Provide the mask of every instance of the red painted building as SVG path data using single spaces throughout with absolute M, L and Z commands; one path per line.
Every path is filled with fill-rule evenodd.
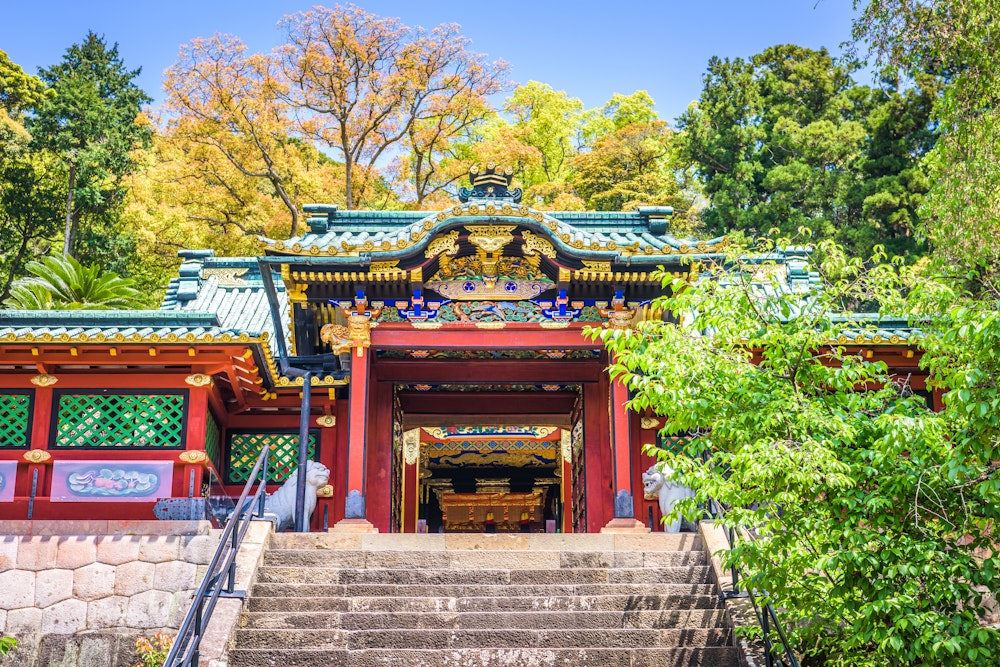
M 238 493 L 263 446 L 270 448 L 276 483 L 296 467 L 304 374 L 309 373 L 308 455 L 331 469 L 330 484 L 321 491 L 312 527 L 371 527 L 383 532 L 510 530 L 585 532 L 658 520 L 658 508 L 642 497 L 641 473 L 654 461 L 641 448 L 657 442 L 660 421 L 624 411 L 627 389 L 608 380 L 608 355 L 585 328 L 627 328 L 642 318 L 661 317 L 648 303 L 664 290 L 655 269 L 694 280 L 704 262 L 719 260 L 724 240 L 680 240 L 669 232 L 670 208 L 646 207 L 627 213 L 544 213 L 522 206 L 506 175 L 491 170 L 476 174 L 456 205 L 441 212 L 338 211 L 334 206 L 308 206 L 310 232 L 286 241 L 264 240 L 261 258 L 217 258 L 209 251 L 182 251 L 183 263 L 158 311 L 0 312 L 0 518 L 152 518 L 158 498 L 201 498 Z M 923 391 L 923 378 L 904 322 L 861 330 L 844 344 L 885 361 Z M 789 251 L 768 256 L 787 289 L 806 291 L 811 281 L 803 252 Z

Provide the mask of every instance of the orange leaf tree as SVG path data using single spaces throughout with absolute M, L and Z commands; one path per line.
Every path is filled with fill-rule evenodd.
M 455 179 L 440 166 L 451 142 L 492 112 L 487 96 L 505 88 L 506 63 L 492 62 L 468 49 L 469 41 L 458 33 L 458 25 L 444 24 L 429 31 L 408 27 L 395 18 L 380 17 L 351 5 L 314 9 L 285 17 L 281 23 L 288 42 L 278 50 L 279 69 L 286 86 L 282 99 L 293 108 L 302 132 L 334 150 L 344 163 L 347 208 L 352 208 L 364 201 L 377 167 L 390 159 L 396 149 L 408 148 L 410 152 L 405 174 L 416 194 L 418 203 Z

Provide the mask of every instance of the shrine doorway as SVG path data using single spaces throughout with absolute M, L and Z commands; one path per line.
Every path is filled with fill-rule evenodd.
M 401 532 L 586 532 L 586 466 L 582 390 L 581 385 L 451 385 L 399 384 L 393 390 L 393 432 L 391 530 Z

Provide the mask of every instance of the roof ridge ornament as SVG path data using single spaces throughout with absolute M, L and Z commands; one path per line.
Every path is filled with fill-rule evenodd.
M 459 188 L 459 201 L 466 203 L 473 199 L 498 200 L 507 201 L 513 203 L 520 203 L 522 196 L 521 188 L 511 189 L 510 187 L 513 177 L 513 168 L 508 166 L 501 166 L 493 162 L 488 162 L 484 170 L 478 165 L 471 166 L 469 170 L 469 180 L 472 188 Z

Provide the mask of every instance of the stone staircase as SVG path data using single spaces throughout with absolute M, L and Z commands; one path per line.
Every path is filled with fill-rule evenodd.
M 598 535 L 388 535 L 282 534 L 274 535 L 229 656 L 229 666 L 470 667 L 638 667 L 675 666 L 734 667 L 737 663 L 730 622 L 722 609 L 699 538 L 695 535 L 654 533 L 647 535 L 602 534 Z

